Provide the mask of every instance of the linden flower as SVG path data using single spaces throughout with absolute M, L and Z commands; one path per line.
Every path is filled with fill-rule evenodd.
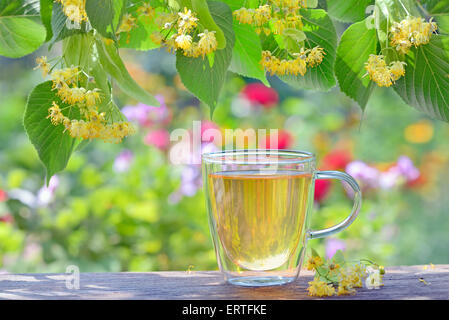
M 182 34 L 180 35 L 178 35 L 175 40 L 177 46 L 182 49 L 185 50 L 189 49 L 192 45 L 192 38 L 190 35 Z
M 264 6 L 261 6 L 254 11 L 254 15 L 253 20 L 254 18 L 254 23 L 256 26 L 260 26 L 268 22 L 271 18 L 271 6 L 267 5 L 262 5 Z
M 375 55 L 371 54 L 369 58 L 367 63 L 365 64 L 365 68 L 368 72 L 368 74 L 371 80 L 377 83 L 378 86 L 383 87 L 389 87 L 397 80 L 401 77 L 405 75 L 404 62 L 394 61 L 388 67 L 382 55 Z
M 37 66 L 34 69 L 34 70 L 39 68 L 43 71 L 42 72 L 43 77 L 46 77 L 50 70 L 50 66 L 47 62 L 47 57 L 45 56 L 40 57 L 36 58 L 36 62 Z
M 368 276 L 365 281 L 366 288 L 371 290 L 372 289 L 379 289 L 381 285 L 382 286 L 383 286 L 382 279 L 382 275 L 380 274 L 380 270 L 371 268 L 372 267 L 369 267 L 367 268 Z
M 215 35 L 215 31 L 208 31 L 206 28 L 203 33 L 197 35 L 201 38 L 200 39 L 198 43 L 198 49 L 201 55 L 205 55 L 216 50 L 217 46 L 217 41 Z
M 151 40 L 156 44 L 160 44 L 162 43 L 164 39 L 163 35 L 159 32 L 153 32 L 150 36 Z
M 400 53 L 407 54 L 412 45 L 416 47 L 430 42 L 431 35 L 437 30 L 437 24 L 431 20 L 427 22 L 423 19 L 419 17 L 412 17 L 410 16 L 405 19 L 399 22 L 394 23 L 390 30 L 391 32 L 390 39 L 391 37 L 391 45 L 397 49 Z
M 406 65 L 406 63 L 404 62 L 398 61 L 394 61 L 390 64 L 389 68 L 393 82 L 399 79 L 401 77 L 405 75 L 405 70 L 404 65 Z
M 58 0 L 56 1 L 62 4 L 62 9 L 65 15 L 72 21 L 77 23 L 81 23 L 83 21 L 87 21 L 87 14 L 85 10 L 85 0 Z
M 192 29 L 197 26 L 198 17 L 197 19 L 193 13 L 192 13 L 190 9 L 188 9 L 185 7 L 183 12 L 179 12 L 178 14 L 180 18 L 178 21 L 178 32 L 181 33 L 186 33 Z
M 312 270 L 323 265 L 324 262 L 323 261 L 320 256 L 313 256 L 308 259 L 307 264 L 306 266 L 307 270 Z
M 135 27 L 136 27 L 136 18 L 135 18 L 130 14 L 125 14 L 124 16 L 123 14 L 122 22 L 120 26 L 117 31 L 117 33 L 125 32 L 129 32 L 130 31 Z
M 310 50 L 310 52 L 308 55 L 306 60 L 309 66 L 312 67 L 313 67 L 320 64 L 323 60 L 324 54 L 325 56 L 324 49 L 322 48 L 317 46 Z
M 242 7 L 242 8 L 239 9 L 233 12 L 233 14 L 237 21 L 242 24 L 251 24 L 253 23 L 253 19 L 254 9 L 247 9 Z
M 150 18 L 154 16 L 155 11 L 154 8 L 151 7 L 150 3 L 144 3 L 142 6 L 138 7 L 137 12 Z
M 49 117 L 53 125 L 57 125 L 58 124 L 63 123 L 66 117 L 62 114 L 61 110 L 58 104 L 56 104 L 53 100 L 52 105 L 53 106 L 48 109 L 49 113 L 49 114 L 47 117 L 48 119 Z
M 97 89 L 92 90 L 88 90 L 85 94 L 84 98 L 85 98 L 86 105 L 89 107 L 93 107 L 94 106 L 101 100 L 100 97 L 99 89 L 95 88 Z
M 328 285 L 326 282 L 315 279 L 313 281 L 309 282 L 308 292 L 310 296 L 316 296 L 320 297 L 327 296 L 331 296 L 335 294 L 335 289 L 332 285 Z

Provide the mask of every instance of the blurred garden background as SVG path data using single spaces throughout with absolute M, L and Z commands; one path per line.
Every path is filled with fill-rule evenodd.
M 176 73 L 173 56 L 158 50 L 145 53 L 121 51 L 131 75 L 146 89 L 157 96 L 161 103 L 160 108 L 140 104 L 115 91 L 118 105 L 137 128 L 137 133 L 120 144 L 109 144 L 93 140 L 73 155 L 65 171 L 53 177 L 48 186 L 44 186 L 44 169 L 26 136 L 22 123 L 22 117 L 28 93 L 42 78 L 39 70 L 33 71 L 36 56 L 49 54 L 45 48 L 35 54 L 16 60 L 0 58 L 0 271 L 15 272 L 65 272 L 67 265 L 79 265 L 81 272 L 118 271 L 198 270 L 216 270 L 217 265 L 209 232 L 199 165 L 170 165 L 169 154 L 173 144 L 169 139 L 171 131 L 177 128 L 191 129 L 193 120 L 202 120 L 202 128 L 264 128 L 281 130 L 278 145 L 270 148 L 306 150 L 317 153 L 319 169 L 348 171 L 362 185 L 364 202 L 358 219 L 345 231 L 331 238 L 310 241 L 309 245 L 328 257 L 341 248 L 349 259 L 370 259 L 385 265 L 403 265 L 437 263 L 449 263 L 449 220 L 447 215 L 449 206 L 449 124 L 432 120 L 403 103 L 393 90 L 377 89 L 364 112 L 336 88 L 328 93 L 293 90 L 273 77 L 269 78 L 272 88 L 231 73 L 212 119 L 207 108 L 184 89 Z M 316 187 L 315 206 L 312 222 L 315 229 L 330 226 L 342 220 L 351 209 L 352 203 L 339 183 L 318 180 Z M 203 150 L 214 150 L 220 147 L 216 141 L 202 141 Z

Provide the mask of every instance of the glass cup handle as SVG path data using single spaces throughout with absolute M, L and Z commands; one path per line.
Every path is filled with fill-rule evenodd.
M 319 238 L 326 237 L 341 231 L 348 227 L 355 219 L 357 216 L 361 207 L 362 199 L 360 187 L 357 183 L 354 178 L 347 174 L 343 172 L 337 171 L 317 171 L 315 179 L 337 179 L 342 181 L 347 182 L 354 192 L 354 204 L 352 210 L 350 214 L 345 220 L 334 226 L 326 229 L 313 231 L 309 231 L 309 239 Z

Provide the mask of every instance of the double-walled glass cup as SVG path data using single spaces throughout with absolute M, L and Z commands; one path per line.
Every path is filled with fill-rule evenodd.
M 202 159 L 204 186 L 209 217 L 209 224 L 219 267 L 228 283 L 246 286 L 262 286 L 286 284 L 293 281 L 298 277 L 308 240 L 328 236 L 340 231 L 349 226 L 357 216 L 361 205 L 361 191 L 356 181 L 346 173 L 335 171 L 317 171 L 315 156 L 311 153 L 299 151 L 273 150 L 233 150 L 203 154 Z M 344 181 L 354 190 L 354 205 L 351 214 L 337 225 L 323 230 L 310 230 L 309 225 L 314 199 L 314 183 L 316 179 L 336 179 Z

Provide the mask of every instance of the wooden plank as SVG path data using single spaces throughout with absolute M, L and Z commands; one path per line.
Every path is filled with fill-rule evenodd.
M 216 300 L 223 299 L 236 300 L 243 299 L 247 300 L 270 299 L 311 299 L 306 292 L 307 284 L 312 278 L 312 272 L 303 271 L 296 282 L 282 286 L 258 288 L 246 288 L 225 284 L 221 274 L 215 271 L 193 272 L 107 273 L 80 273 L 80 289 L 67 289 L 66 284 L 67 274 L 0 274 L 0 299 L 172 299 L 185 299 Z M 449 265 L 435 265 L 434 269 L 421 266 L 396 267 L 386 268 L 386 273 L 384 277 L 384 287 L 378 290 L 358 289 L 356 295 L 351 296 L 333 297 L 335 299 L 449 299 Z M 421 277 L 425 282 L 419 281 Z

